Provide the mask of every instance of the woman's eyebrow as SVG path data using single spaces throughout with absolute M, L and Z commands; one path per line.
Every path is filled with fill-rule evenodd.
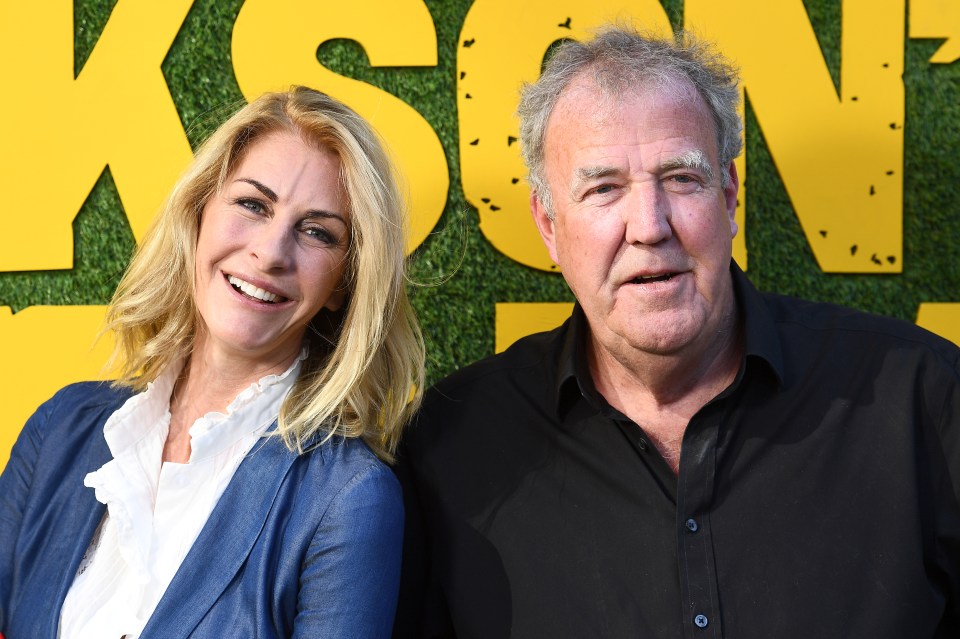
M 272 202 L 276 203 L 279 199 L 276 193 L 271 189 L 257 180 L 250 178 L 237 178 L 237 181 L 248 183 L 258 190 Z
M 311 218 L 336 219 L 346 226 L 348 226 L 345 218 L 340 213 L 326 210 L 311 210 L 306 212 L 305 218 Z
M 279 198 L 275 192 L 271 189 L 257 180 L 250 178 L 237 178 L 237 181 L 247 183 L 253 186 L 272 202 L 274 203 L 278 202 Z M 314 210 L 312 209 L 305 213 L 305 217 L 312 218 L 336 219 L 345 225 L 348 225 L 343 215 L 337 212 L 319 209 Z

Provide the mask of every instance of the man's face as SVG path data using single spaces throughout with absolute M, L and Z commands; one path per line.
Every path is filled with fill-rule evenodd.
M 659 89 L 646 87 L 619 97 L 604 97 L 589 78 L 581 76 L 573 81 L 557 103 L 548 123 L 545 141 L 545 176 L 553 198 L 554 220 L 550 220 L 536 195 L 531 198 L 534 217 L 553 260 L 557 263 L 588 318 L 593 343 L 611 355 L 636 353 L 636 349 L 662 355 L 677 355 L 708 348 L 720 331 L 731 327 L 735 308 L 730 275 L 731 241 L 737 230 L 734 220 L 738 182 L 734 166 L 719 168 L 715 127 L 707 106 L 692 87 L 682 84 Z M 721 171 L 729 171 L 729 186 L 722 188 Z

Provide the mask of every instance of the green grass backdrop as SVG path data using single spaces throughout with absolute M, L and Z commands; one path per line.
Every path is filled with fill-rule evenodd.
M 927 62 L 940 42 L 905 39 L 906 114 L 904 176 L 904 271 L 896 276 L 822 274 L 808 246 L 748 104 L 746 134 L 750 184 L 746 225 L 750 277 L 761 289 L 844 304 L 913 321 L 921 301 L 960 301 L 960 162 L 956 150 L 960 140 L 960 63 L 933 66 Z M 450 167 L 450 188 L 446 210 L 433 234 L 414 256 L 412 296 L 427 338 L 431 382 L 465 363 L 493 353 L 494 309 L 497 302 L 553 302 L 573 299 L 560 276 L 525 268 L 494 250 L 480 233 L 476 211 L 466 203 L 460 185 L 457 142 L 456 61 L 460 29 L 470 4 L 469 0 L 425 0 L 436 26 L 439 58 L 436 68 L 371 69 L 361 46 L 349 41 L 328 42 L 318 49 L 318 60 L 334 71 L 378 86 L 410 104 L 430 122 L 444 147 Z M 16 310 L 36 304 L 101 304 L 107 302 L 133 248 L 133 241 L 109 171 L 105 171 L 75 220 L 75 266 L 69 271 L 0 273 L 0 303 Z M 243 0 L 196 0 L 162 67 L 188 137 L 195 148 L 204 133 L 217 125 L 226 105 L 243 99 L 232 73 L 230 54 L 231 27 Z M 75 4 L 75 73 L 82 68 L 113 8 L 114 0 L 78 0 Z M 840 0 L 806 0 L 805 4 L 835 82 L 839 82 Z M 663 2 L 674 25 L 682 25 L 682 1 Z M 843 167 L 823 162 L 824 180 L 844 179 Z

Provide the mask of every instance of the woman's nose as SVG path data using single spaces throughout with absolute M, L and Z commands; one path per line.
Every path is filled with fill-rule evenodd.
M 288 268 L 292 260 L 294 236 L 294 232 L 281 223 L 274 217 L 270 222 L 259 227 L 251 240 L 250 251 L 260 268 L 265 271 L 284 269 Z

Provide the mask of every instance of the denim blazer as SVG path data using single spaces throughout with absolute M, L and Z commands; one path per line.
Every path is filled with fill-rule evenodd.
M 397 600 L 403 527 L 402 496 L 393 473 L 360 440 L 336 438 L 301 455 L 290 452 L 278 437 L 270 437 L 258 443 L 243 460 L 141 634 L 141 639 L 189 637 L 387 637 L 390 633 Z M 112 458 L 102 434 L 105 421 L 132 393 L 101 383 L 83 383 L 66 387 L 38 409 L 22 430 L 0 479 L 0 632 L 8 639 L 56 639 L 61 606 L 90 540 L 106 510 L 82 479 Z

